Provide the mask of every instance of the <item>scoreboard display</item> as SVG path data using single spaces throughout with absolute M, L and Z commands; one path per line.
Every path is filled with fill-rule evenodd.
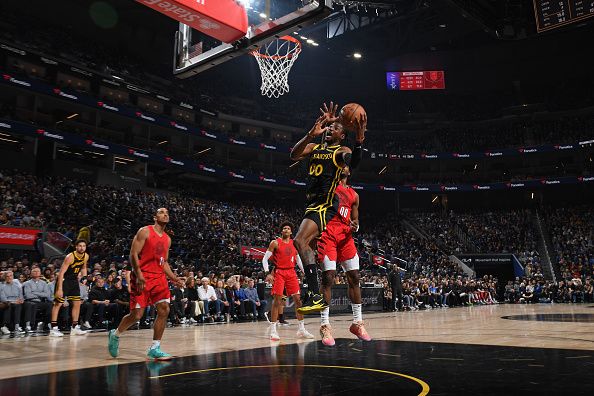
M 386 72 L 387 86 L 388 90 L 422 90 L 445 89 L 445 78 L 444 71 L 405 71 L 401 72 Z
M 556 28 L 588 18 L 594 17 L 594 0 L 557 0 L 553 1 L 545 0 L 533 0 L 537 29 L 538 33 Z

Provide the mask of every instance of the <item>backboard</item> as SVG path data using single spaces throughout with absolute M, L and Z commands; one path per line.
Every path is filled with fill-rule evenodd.
M 220 64 L 257 49 L 273 40 L 286 35 L 291 34 L 328 16 L 332 10 L 332 0 L 232 0 L 243 6 L 247 15 L 248 24 L 247 33 L 242 37 L 231 42 L 223 42 L 209 35 L 193 29 L 180 21 L 179 29 L 176 33 L 174 47 L 174 75 L 180 78 L 187 78 Z M 202 0 L 203 4 L 209 5 L 207 1 Z

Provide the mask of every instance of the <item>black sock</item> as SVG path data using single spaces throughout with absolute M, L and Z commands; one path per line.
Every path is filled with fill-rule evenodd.
M 319 294 L 319 286 L 317 274 L 317 264 L 308 264 L 304 266 L 305 277 L 307 282 L 308 287 L 308 291 L 309 291 L 315 294 Z
M 278 319 L 281 323 L 284 319 L 284 314 L 279 314 L 278 317 Z
M 55 327 L 57 327 L 57 321 L 51 321 L 51 325 L 52 329 Z

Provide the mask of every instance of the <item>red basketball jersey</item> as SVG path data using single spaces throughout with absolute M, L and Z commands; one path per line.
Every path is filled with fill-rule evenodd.
M 165 261 L 170 242 L 170 238 L 165 232 L 161 236 L 155 232 L 153 225 L 147 226 L 149 231 L 149 235 L 139 255 L 140 260 L 139 265 L 142 273 L 163 274 L 163 265 Z
M 281 269 L 292 269 L 295 267 L 297 251 L 291 238 L 288 243 L 285 243 L 282 238 L 277 238 L 277 249 L 273 252 L 272 259 L 274 261 L 276 268 Z
M 350 225 L 352 205 L 356 202 L 357 197 L 357 193 L 350 187 L 346 187 L 341 184 L 339 184 L 335 191 L 335 195 L 338 197 L 338 210 L 335 219 L 338 218 L 338 220 L 347 225 Z

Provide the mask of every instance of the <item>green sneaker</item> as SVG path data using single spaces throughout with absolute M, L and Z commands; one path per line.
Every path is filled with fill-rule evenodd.
M 158 348 L 152 348 L 148 350 L 147 355 L 148 359 L 152 360 L 163 361 L 171 360 L 173 356 L 165 352 L 161 351 L 160 347 L 156 347 Z
M 110 354 L 114 358 L 118 356 L 119 352 L 119 337 L 115 336 L 115 329 L 109 331 L 108 336 L 108 350 Z

